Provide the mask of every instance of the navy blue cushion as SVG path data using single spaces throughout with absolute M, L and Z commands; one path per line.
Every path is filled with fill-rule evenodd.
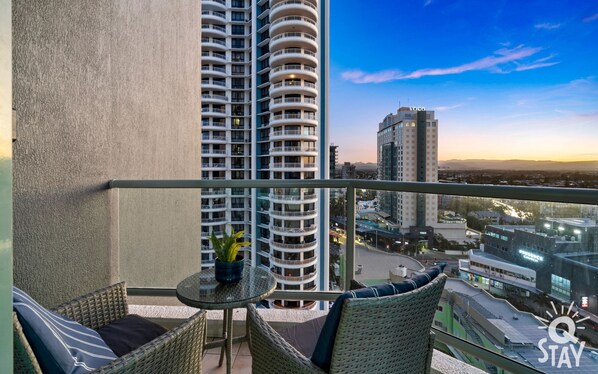
M 97 332 L 82 325 L 68 318 L 46 309 L 32 299 L 29 295 L 13 286 L 13 309 L 16 313 L 25 335 L 44 373 L 86 373 L 109 363 L 118 358 L 105 343 Z
M 337 298 L 327 316 L 313 353 L 311 359 L 314 363 L 325 371 L 329 371 L 334 342 L 339 323 L 343 305 L 346 299 L 353 298 L 383 297 L 408 292 L 425 285 L 441 274 L 444 268 L 445 264 L 440 264 L 427 270 L 424 273 L 399 283 L 391 283 L 374 286 L 352 291 L 347 291 Z
M 115 354 L 120 357 L 132 351 L 153 340 L 168 331 L 165 328 L 140 316 L 134 314 L 130 314 L 125 317 L 112 322 L 98 330 L 98 333 Z

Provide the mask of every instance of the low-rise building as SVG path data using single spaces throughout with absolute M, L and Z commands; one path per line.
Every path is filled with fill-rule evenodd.
M 585 347 L 585 343 L 573 337 L 566 343 L 560 344 L 552 339 L 551 328 L 530 313 L 520 311 L 505 300 L 496 298 L 488 293 L 461 280 L 448 279 L 434 318 L 434 327 L 475 343 L 488 349 L 533 367 L 545 373 L 561 373 L 568 368 L 576 373 L 598 373 L 598 363 L 595 350 Z M 453 348 L 448 347 L 452 354 L 462 360 L 489 372 L 501 374 L 505 371 Z M 559 338 L 566 339 L 561 331 L 555 328 L 552 334 L 557 334 Z M 572 320 L 578 320 L 582 317 L 572 316 Z M 567 310 L 566 305 L 561 315 L 565 315 Z M 555 346 L 553 351 L 549 346 Z
M 571 302 L 593 313 L 598 315 L 598 296 L 595 291 L 598 280 L 598 226 L 594 220 L 582 218 L 546 218 L 538 221 L 535 226 L 527 226 L 491 225 L 487 226 L 483 238 L 482 252 L 471 251 L 468 261 L 460 261 L 460 269 L 467 276 L 488 285 L 491 292 L 499 294 L 514 292 L 526 296 L 529 292 L 544 293 L 563 302 Z

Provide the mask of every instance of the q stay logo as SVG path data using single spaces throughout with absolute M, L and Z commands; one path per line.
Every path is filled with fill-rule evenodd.
M 576 329 L 582 330 L 586 327 L 575 325 L 590 318 L 588 317 L 580 319 L 577 311 L 571 317 L 570 314 L 575 302 L 571 302 L 565 314 L 565 305 L 561 305 L 561 309 L 559 313 L 554 303 L 550 301 L 554 312 L 554 316 L 549 309 L 545 312 L 552 320 L 536 317 L 540 320 L 548 324 L 548 326 L 539 326 L 538 328 L 548 330 L 549 337 L 552 342 L 557 344 L 549 344 L 546 349 L 544 345 L 548 342 L 547 338 L 540 339 L 538 347 L 543 354 L 543 356 L 537 360 L 541 363 L 546 363 L 550 358 L 551 366 L 559 368 L 564 366 L 568 368 L 579 367 L 581 356 L 586 343 L 574 336 Z M 560 325 L 566 325 L 566 330 L 556 328 Z M 574 361 L 574 365 L 572 365 L 571 356 L 573 356 Z M 576 350 L 576 344 L 580 346 Z M 575 320 L 576 316 L 579 319 Z

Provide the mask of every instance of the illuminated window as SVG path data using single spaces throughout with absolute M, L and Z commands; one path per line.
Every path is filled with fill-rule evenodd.
M 555 296 L 563 299 L 570 300 L 570 280 L 563 278 L 553 274 L 551 274 L 551 294 Z

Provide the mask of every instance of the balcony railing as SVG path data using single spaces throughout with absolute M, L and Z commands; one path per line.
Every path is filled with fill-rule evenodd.
M 298 16 L 289 16 L 278 19 L 271 23 L 271 27 L 281 22 L 294 21 L 300 21 L 310 23 L 316 26 L 316 22 L 310 18 Z
M 297 119 L 316 120 L 316 114 L 307 112 L 302 114 L 300 113 L 293 113 L 279 114 L 272 116 L 271 121 L 273 121 L 285 119 Z M 284 133 L 287 135 L 291 135 L 290 132 L 292 131 L 288 130 Z M 315 135 L 315 130 L 314 132 L 310 134 L 305 134 L 307 135 L 311 135 L 311 136 Z M 282 135 L 280 134 L 276 134 L 278 133 L 274 132 L 274 135 Z M 292 134 L 295 135 L 301 135 L 299 134 Z
M 297 265 L 303 265 L 311 263 L 317 260 L 317 257 L 313 257 L 301 260 L 288 260 L 280 259 L 275 257 L 271 257 L 271 262 L 273 262 L 284 265 L 292 265 L 290 266 Z
M 287 54 L 305 54 L 314 57 L 316 56 L 316 53 L 305 49 L 297 48 L 288 48 L 286 49 L 277 51 L 272 54 L 273 58 L 275 56 Z
M 316 73 L 314 72 L 317 70 L 313 67 L 305 65 L 297 64 L 289 64 L 291 65 L 286 65 L 277 67 L 272 70 L 272 74 L 280 71 L 295 70 L 302 70 L 312 72 Z
M 202 27 L 202 29 L 212 29 L 221 32 L 225 33 L 226 32 L 226 28 L 224 26 L 212 24 L 203 24 Z
M 316 9 L 316 6 L 306 1 L 294 0 L 289 0 L 277 4 L 272 7 L 271 6 L 271 11 L 281 6 L 288 5 L 302 5 L 307 6 L 311 8 Z
M 272 100 L 273 105 L 274 104 L 287 103 L 299 103 L 316 104 L 316 100 L 313 98 L 306 97 L 302 98 L 289 97 L 291 98 L 277 98 Z
M 270 225 L 270 229 L 276 231 L 288 233 L 305 233 L 313 231 L 317 229 L 316 225 L 312 225 L 307 227 L 300 228 L 302 227 L 282 227 L 278 226 Z
M 291 82 L 279 82 L 272 85 L 272 89 L 276 89 L 284 86 L 285 87 L 301 87 L 301 86 L 310 88 L 315 89 L 316 87 L 317 86 L 313 83 L 304 81 L 305 82 L 295 82 L 289 81 Z
M 272 239 L 270 239 L 270 244 L 277 247 L 281 248 L 292 249 L 303 249 L 312 247 L 318 243 L 316 242 L 311 242 L 295 244 L 277 242 Z
M 275 278 L 280 280 L 287 281 L 304 281 L 312 278 L 316 276 L 318 274 L 316 273 L 311 273 L 301 276 L 283 275 L 272 272 Z
M 280 40 L 278 39 L 284 38 L 301 37 L 306 38 L 313 41 L 317 41 L 315 37 L 311 35 L 306 33 L 292 32 L 289 32 L 275 36 L 272 40 L 273 41 Z
M 202 11 L 201 15 L 206 15 L 213 16 L 221 18 L 225 20 L 226 19 L 226 15 L 224 12 L 216 11 Z
M 372 190 L 426 194 L 450 195 L 481 198 L 521 200 L 555 203 L 595 205 L 598 201 L 598 191 L 586 189 L 529 187 L 450 184 L 359 180 L 220 180 L 216 181 L 200 180 L 114 180 L 109 183 L 110 188 L 133 189 L 246 189 L 254 188 L 263 190 L 282 189 L 346 189 L 346 203 L 344 208 L 346 213 L 346 246 L 344 259 L 345 277 L 342 282 L 345 289 L 349 289 L 350 282 L 355 278 L 356 260 L 355 242 L 357 229 L 356 218 L 356 196 L 358 190 Z M 531 368 L 521 361 L 517 361 L 438 329 L 432 328 L 436 335 L 436 341 L 448 345 L 509 372 L 524 373 L 540 373 L 537 369 Z M 271 298 L 278 300 L 309 300 L 334 301 L 340 293 L 333 291 L 276 291 Z M 129 289 L 130 295 L 174 295 L 174 289 L 142 288 Z M 301 249 L 310 244 L 282 244 L 269 239 L 273 246 L 282 248 Z M 287 195 L 294 199 L 305 199 L 305 197 Z M 202 237 L 206 238 L 208 234 L 202 231 Z

